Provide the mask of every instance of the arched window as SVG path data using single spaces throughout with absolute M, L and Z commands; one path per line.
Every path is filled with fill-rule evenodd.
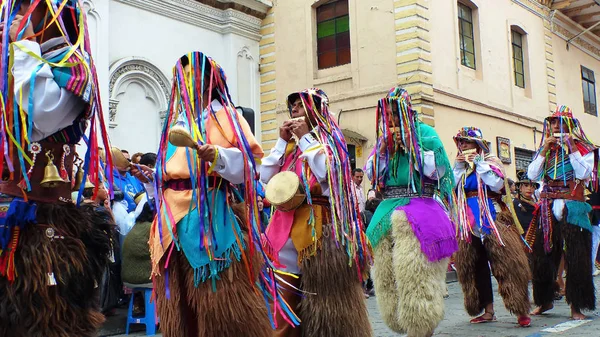
M 348 0 L 338 0 L 325 3 L 316 8 L 317 36 L 317 50 L 318 68 L 322 69 L 334 67 L 350 63 L 351 59 L 350 46 L 350 37 L 348 4 Z

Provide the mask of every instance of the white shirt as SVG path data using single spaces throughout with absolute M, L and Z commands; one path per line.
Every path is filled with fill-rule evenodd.
M 80 98 L 71 92 L 61 87 L 55 82 L 51 67 L 30 55 L 14 44 L 14 65 L 12 69 L 15 84 L 14 88 L 15 100 L 28 115 L 33 119 L 32 141 L 39 141 L 71 125 L 74 121 L 85 108 L 86 103 Z M 46 50 L 64 42 L 64 38 L 58 37 L 49 40 L 41 45 L 32 41 L 24 40 L 17 42 L 36 55 L 42 57 L 42 50 Z M 35 72 L 35 82 L 33 92 L 33 111 L 29 111 L 29 98 L 31 83 L 31 77 Z M 45 58 L 63 52 L 65 47 L 48 53 L 44 53 Z
M 354 190 L 354 192 L 356 196 L 360 212 L 363 212 L 365 209 L 365 204 L 366 202 L 364 192 L 362 187 L 362 183 L 361 185 L 357 185 L 357 184 L 353 182 Z
M 226 148 L 216 145 L 214 145 L 218 150 L 217 160 L 215 165 L 214 172 L 218 173 L 221 177 L 227 180 L 233 184 L 240 184 L 244 183 L 244 158 L 242 153 L 237 147 Z M 212 110 L 216 112 L 222 109 L 223 107 L 219 101 L 215 99 L 211 103 Z M 181 114 L 179 121 L 183 122 L 185 120 Z M 206 120 L 208 115 L 206 112 L 204 115 Z M 238 118 L 244 118 L 240 114 Z M 235 108 L 234 112 L 239 114 Z M 228 121 L 219 121 L 222 123 Z
M 322 144 L 317 141 L 309 132 L 299 140 L 298 145 L 302 153 L 299 157 L 306 160 L 312 172 L 319 183 L 324 196 L 329 196 L 329 186 L 327 180 L 326 154 L 322 150 Z M 279 137 L 275 146 L 267 157 L 262 160 L 260 170 L 261 182 L 267 184 L 273 176 L 280 172 L 285 160 L 285 154 L 287 142 Z M 290 237 L 279 253 L 279 259 L 280 263 L 286 266 L 283 270 L 290 273 L 297 274 L 302 274 L 297 262 L 298 256 L 297 251 Z
M 433 151 L 423 151 L 423 155 L 424 159 L 423 164 L 423 174 L 427 177 L 433 180 L 437 180 L 441 177 L 444 176 L 446 168 L 443 166 L 437 166 L 435 160 L 435 155 Z M 366 174 L 369 180 L 373 180 L 374 173 L 373 170 L 373 155 L 367 160 L 366 169 Z M 387 167 L 387 163 L 384 162 L 385 156 L 384 154 L 379 154 L 382 164 L 379 168 L 379 174 L 383 174 L 383 173 Z M 415 163 L 415 169 L 419 169 Z
M 491 169 L 490 164 L 482 160 L 475 163 L 475 169 L 477 173 L 481 179 L 493 192 L 500 193 L 504 185 L 504 177 L 499 176 Z M 455 162 L 453 169 L 455 179 L 455 183 L 458 184 L 462 178 L 462 176 L 466 174 L 467 168 L 467 164 L 464 162 Z
M 306 160 L 313 174 L 321 186 L 322 194 L 329 197 L 329 186 L 327 180 L 326 154 L 322 151 L 322 145 L 309 133 L 300 138 L 298 145 L 302 153 L 299 158 Z M 279 138 L 275 146 L 267 157 L 263 159 L 260 169 L 261 181 L 267 184 L 273 176 L 280 172 L 285 160 L 284 156 L 287 145 L 285 140 Z

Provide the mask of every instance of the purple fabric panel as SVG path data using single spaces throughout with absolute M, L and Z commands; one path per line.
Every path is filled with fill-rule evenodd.
M 438 202 L 431 198 L 416 198 L 411 200 L 409 204 L 396 208 L 404 211 L 416 237 L 420 243 L 422 251 L 430 261 L 436 262 L 442 259 L 450 257 L 454 252 L 458 250 L 458 245 L 455 227 L 444 210 Z

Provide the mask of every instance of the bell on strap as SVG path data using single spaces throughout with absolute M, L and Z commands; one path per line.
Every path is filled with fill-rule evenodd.
M 42 187 L 47 188 L 53 188 L 65 182 L 61 177 L 57 168 L 53 163 L 54 157 L 51 151 L 47 151 L 46 156 L 48 160 L 48 163 L 45 168 L 44 174 L 44 178 L 40 183 Z
M 83 182 L 84 174 L 84 172 L 81 161 L 80 163 L 77 164 L 77 172 L 75 178 L 75 179 L 73 182 L 72 191 L 79 191 L 80 187 Z

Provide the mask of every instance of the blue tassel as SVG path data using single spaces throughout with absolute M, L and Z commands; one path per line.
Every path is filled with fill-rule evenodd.
M 10 204 L 9 209 L 6 214 L 5 218 L 0 220 L 0 246 L 2 250 L 6 250 L 7 247 L 11 240 L 13 229 L 18 226 L 22 230 L 29 223 L 36 223 L 37 205 L 34 203 L 29 203 L 19 198 L 15 198 Z
M 6 223 L 8 227 L 12 227 L 17 226 L 22 229 L 28 223 L 36 223 L 37 205 L 34 203 L 30 203 L 26 202 L 22 199 L 16 197 L 11 203 L 8 211 L 6 217 Z

